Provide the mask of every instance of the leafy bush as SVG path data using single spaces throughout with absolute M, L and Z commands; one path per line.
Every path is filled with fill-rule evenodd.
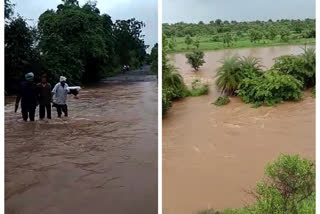
M 188 90 L 188 95 L 191 96 L 199 96 L 203 95 L 208 94 L 209 90 L 209 88 L 208 84 L 202 84 L 200 80 L 198 79 L 194 79 L 196 80 L 193 80 L 192 84 L 192 88 Z
M 248 78 L 244 79 L 236 92 L 242 99 L 246 103 L 252 103 L 256 105 L 265 104 L 270 106 L 283 101 L 288 100 L 300 100 L 302 93 L 302 82 L 289 75 L 285 75 L 273 70 L 265 72 L 260 76 L 252 79 Z
M 215 100 L 214 105 L 219 106 L 225 105 L 229 103 L 230 101 L 231 100 L 227 97 L 220 97 L 222 96 L 218 97 L 216 101 Z
M 315 85 L 315 63 L 316 65 L 315 49 L 313 48 L 305 48 L 303 54 L 296 56 L 291 55 L 281 56 L 275 59 L 275 64 L 273 65 L 273 69 L 278 71 L 282 73 L 291 75 L 302 82 L 305 88 L 312 87 Z
M 256 193 L 257 199 L 256 208 L 259 212 L 257 213 L 273 213 L 298 214 L 300 209 L 303 207 L 303 202 L 312 198 L 315 191 L 315 167 L 312 161 L 303 159 L 298 155 L 291 156 L 289 155 L 281 155 L 275 162 L 268 164 L 265 170 L 265 174 L 269 180 L 262 182 L 257 185 Z
M 188 60 L 187 62 L 197 71 L 199 70 L 200 66 L 201 66 L 205 63 L 204 58 L 204 53 L 203 51 L 195 50 L 191 53 L 187 53 L 186 56 L 187 60 Z

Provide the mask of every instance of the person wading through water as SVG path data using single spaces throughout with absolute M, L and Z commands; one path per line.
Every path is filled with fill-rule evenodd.
M 47 119 L 51 119 L 51 104 L 52 100 L 51 87 L 50 83 L 47 82 L 47 78 L 44 74 L 41 78 L 41 82 L 37 84 L 37 93 L 39 104 L 39 114 L 40 120 L 44 119 L 45 115 L 45 110 L 47 113 Z
M 57 109 L 58 117 L 61 117 L 63 111 L 65 117 L 68 117 L 68 110 L 66 102 L 67 100 L 67 95 L 69 92 L 68 85 L 66 82 L 67 78 L 63 76 L 60 76 L 60 82 L 56 84 L 52 91 L 52 95 L 55 95 L 55 97 L 54 105 Z
M 25 77 L 26 81 L 23 81 L 20 86 L 18 90 L 18 92 L 15 105 L 15 112 L 17 112 L 20 100 L 21 100 L 21 111 L 24 122 L 28 120 L 29 117 L 30 121 L 34 121 L 35 116 L 35 112 L 37 104 L 36 85 L 33 80 L 34 80 L 34 73 L 30 72 L 26 74 L 25 73 Z

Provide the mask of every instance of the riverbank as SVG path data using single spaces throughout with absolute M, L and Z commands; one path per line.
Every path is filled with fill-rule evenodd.
M 199 50 L 206 51 L 220 50 L 229 49 L 241 49 L 259 47 L 285 46 L 292 45 L 314 45 L 315 43 L 315 38 L 305 39 L 290 40 L 287 42 L 282 41 L 278 40 L 265 40 L 258 42 L 252 43 L 254 42 L 250 42 L 249 38 L 242 39 L 237 41 L 233 41 L 231 45 L 229 46 L 226 45 L 222 42 L 218 42 L 212 41 L 210 37 L 209 37 L 204 36 L 199 38 Z M 175 53 L 190 52 L 194 47 L 193 45 L 187 46 L 183 37 L 178 37 L 180 38 L 175 38 L 176 44 L 177 45 L 173 48 L 175 49 L 170 49 L 169 48 L 168 53 L 174 54 Z

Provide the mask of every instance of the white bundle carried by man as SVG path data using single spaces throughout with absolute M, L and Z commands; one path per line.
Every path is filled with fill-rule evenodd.
M 77 96 L 78 95 L 80 90 L 81 90 L 81 87 L 79 86 L 72 86 L 68 87 L 68 89 L 69 93 L 74 95 Z

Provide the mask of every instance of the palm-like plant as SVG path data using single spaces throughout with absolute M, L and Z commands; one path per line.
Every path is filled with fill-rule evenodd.
M 305 51 L 300 55 L 301 63 L 301 67 L 302 71 L 305 75 L 306 76 L 304 82 L 305 80 L 305 86 L 308 87 L 313 87 L 315 84 L 315 77 L 316 69 L 315 71 L 316 61 L 316 57 L 315 48 L 311 47 L 307 48 L 306 46 L 303 50 Z
M 221 60 L 222 66 L 218 68 L 217 73 L 217 77 L 216 84 L 220 91 L 221 89 L 221 93 L 225 93 L 228 95 L 234 95 L 235 92 L 238 88 L 240 82 L 242 78 L 241 73 L 241 62 L 239 57 L 237 56 L 234 56 L 223 59 L 222 62 Z
M 261 59 L 256 57 L 250 56 L 246 56 L 248 57 L 243 57 L 240 59 L 240 63 L 241 75 L 243 79 L 246 78 L 252 78 L 256 77 L 260 75 L 262 70 Z

